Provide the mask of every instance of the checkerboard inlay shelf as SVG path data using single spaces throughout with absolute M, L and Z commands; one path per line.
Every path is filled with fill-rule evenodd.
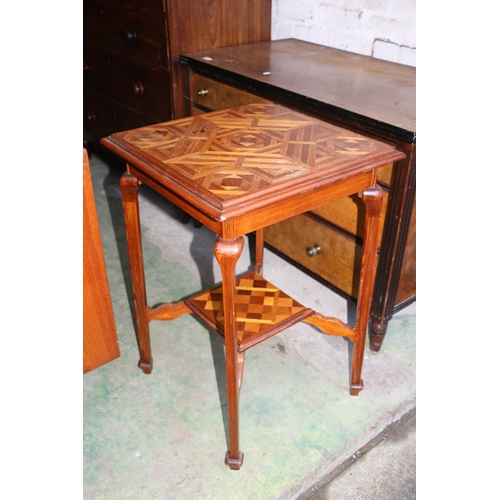
M 251 347 L 290 326 L 301 321 L 315 313 L 312 309 L 306 308 L 255 272 L 254 271 L 236 279 L 236 308 L 238 350 L 242 352 Z M 224 315 L 224 310 L 222 306 L 222 287 L 220 286 L 211 290 L 203 292 L 185 301 L 186 305 L 191 309 L 214 329 L 223 335 Z

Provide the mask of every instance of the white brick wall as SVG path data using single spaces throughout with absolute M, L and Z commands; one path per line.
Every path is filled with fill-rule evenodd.
M 349 0 L 272 0 L 272 39 L 295 38 L 385 60 L 416 66 L 416 0 L 360 0 L 356 2 Z

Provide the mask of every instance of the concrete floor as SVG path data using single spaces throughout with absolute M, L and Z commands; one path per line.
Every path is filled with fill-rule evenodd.
M 224 464 L 227 430 L 223 339 L 190 314 L 169 322 L 151 322 L 151 331 L 154 368 L 150 376 L 137 369 L 138 353 L 130 304 L 132 299 L 118 178 L 124 169 L 94 154 L 90 163 L 121 354 L 118 359 L 84 376 L 83 490 L 85 499 L 194 499 L 327 499 L 332 498 L 415 499 L 416 307 L 412 305 L 396 314 L 390 324 L 381 352 L 366 351 L 363 371 L 364 389 L 357 398 L 349 396 L 350 343 L 343 338 L 324 335 L 310 325 L 301 323 L 248 350 L 240 402 L 240 434 L 245 460 L 241 471 L 230 471 Z M 179 223 L 177 209 L 143 185 L 140 198 L 148 304 L 180 300 L 220 282 L 220 272 L 212 252 L 214 236 L 209 230 Z M 352 319 L 355 309 L 347 301 L 265 249 L 264 277 L 301 303 L 346 322 Z M 246 272 L 253 258 L 248 243 L 238 263 L 237 273 Z
M 353 456 L 351 461 L 347 462 L 331 475 L 331 479 L 327 477 L 304 494 L 300 496 L 300 500 L 333 500 L 337 499 L 348 500 L 371 500 L 375 499 L 392 500 L 402 500 L 416 499 L 416 410 L 411 410 L 398 423 L 392 426 Z

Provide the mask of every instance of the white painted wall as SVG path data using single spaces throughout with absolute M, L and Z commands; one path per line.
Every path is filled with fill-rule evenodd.
M 359 0 L 355 3 L 351 0 L 272 0 L 272 40 L 287 38 L 294 38 L 377 58 L 408 65 L 416 66 L 416 0 Z

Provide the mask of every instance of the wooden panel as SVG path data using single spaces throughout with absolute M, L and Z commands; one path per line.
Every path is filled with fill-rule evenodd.
M 210 110 L 217 110 L 239 105 L 257 102 L 269 102 L 255 95 L 220 83 L 208 78 L 192 73 L 190 74 L 190 88 L 191 98 L 194 103 Z
M 396 294 L 395 303 L 397 305 L 415 295 L 416 291 L 416 202 L 415 200 L 413 207 L 411 219 L 408 231 L 408 236 L 404 254 L 400 278 Z
M 206 47 L 214 48 L 238 45 L 270 39 L 271 31 L 271 8 L 272 0 L 214 0 L 210 2 L 203 0 L 169 0 L 167 4 L 169 21 L 171 25 L 180 36 L 172 36 L 170 43 L 173 56 L 186 52 L 196 51 Z
M 83 25 L 84 39 L 102 46 L 119 52 L 124 55 L 130 56 L 161 67 L 168 69 L 169 64 L 166 40 L 166 22 L 160 13 L 156 16 L 143 12 L 120 8 L 116 6 L 102 2 L 94 2 L 87 0 L 83 6 Z
M 317 215 L 356 236 L 363 238 L 365 216 L 366 210 L 365 205 L 361 198 L 357 195 L 352 195 L 312 210 L 311 212 Z M 382 220 L 384 220 L 387 206 L 388 193 L 383 190 L 383 197 Z M 377 246 L 380 247 L 382 236 L 382 231 L 380 231 Z
M 388 188 L 390 186 L 393 166 L 393 164 L 390 164 L 385 166 L 378 169 L 377 174 L 377 181 Z
M 83 257 L 83 290 L 84 294 L 83 315 L 83 374 L 88 372 L 119 357 L 120 353 L 105 264 L 89 166 L 87 153 L 84 149 L 83 156 Z
M 362 246 L 353 239 L 336 230 L 330 226 L 321 222 L 307 214 L 303 214 L 265 228 L 265 242 L 270 245 L 350 296 L 357 298 L 359 290 L 359 279 L 362 251 Z M 306 249 L 315 245 L 320 245 L 321 252 L 313 257 L 307 256 Z
M 93 44 L 105 53 L 113 50 L 116 63 L 99 82 L 85 81 L 86 87 L 140 114 L 153 117 L 155 122 L 159 122 L 184 116 L 189 112 L 189 106 L 185 106 L 183 96 L 189 86 L 184 79 L 178 59 L 181 50 L 197 50 L 253 42 L 270 39 L 271 23 L 271 0 L 188 0 L 83 0 L 83 36 L 85 41 Z M 110 133 L 128 129 L 130 121 L 124 126 L 112 117 L 100 117 L 107 121 L 108 127 L 99 126 L 95 123 L 84 123 L 84 136 L 90 141 L 97 140 Z M 138 67 L 145 68 L 146 64 L 171 73 L 157 72 L 149 79 Z M 129 95 L 131 83 L 136 89 L 137 80 L 145 90 L 141 96 L 135 94 Z M 166 85 L 158 80 L 154 75 L 168 81 Z M 108 128 L 111 122 L 119 124 L 116 128 Z M 136 121 L 131 128 L 139 127 L 143 125 Z M 167 116 L 167 105 L 172 110 Z
M 173 70 L 173 76 L 172 80 L 174 99 L 174 118 L 184 117 L 190 111 L 184 100 L 184 92 L 187 92 L 189 84 L 187 75 L 183 74 L 179 59 L 182 53 L 207 49 L 238 45 L 271 39 L 271 8 L 272 0 L 215 0 L 211 2 L 204 0 L 168 0 L 168 14 L 170 30 L 170 39 L 169 39 Z
M 127 108 L 102 97 L 94 92 L 84 89 L 83 112 L 84 130 L 93 137 L 102 137 L 108 135 L 113 132 L 127 130 L 151 124 L 156 121 L 152 118 L 139 114 Z
M 83 51 L 84 59 L 84 83 L 85 87 L 98 93 L 151 118 L 158 121 L 170 120 L 172 116 L 170 84 L 170 73 L 166 70 L 128 60 L 88 43 L 84 43 Z
M 191 114 L 191 116 L 203 114 L 205 111 L 206 110 L 202 110 L 193 106 L 191 106 L 190 116 Z
M 145 8 L 149 9 L 156 10 L 163 12 L 165 11 L 164 0 L 104 0 L 108 3 L 116 4 L 122 7 L 133 8 L 139 8 L 137 9 Z

